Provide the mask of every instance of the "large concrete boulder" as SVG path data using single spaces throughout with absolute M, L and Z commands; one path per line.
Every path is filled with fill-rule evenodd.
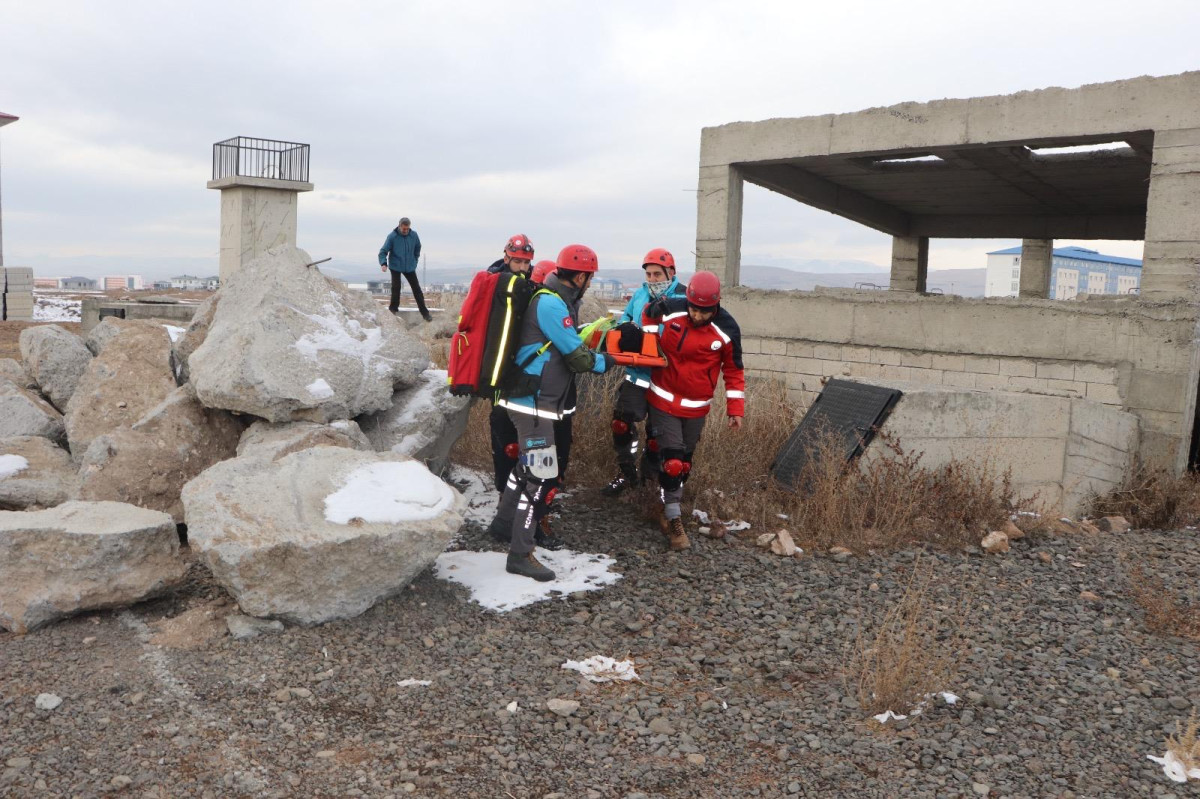
M 52 507 L 66 502 L 76 490 L 78 482 L 76 470 L 68 452 L 48 439 L 40 436 L 24 436 L 0 440 L 0 509 L 7 510 L 38 509 Z
M 313 422 L 272 423 L 260 420 L 252 424 L 243 434 L 237 448 L 237 456 L 258 457 L 273 461 L 295 452 L 318 446 L 332 446 L 367 451 L 372 450 L 372 445 L 355 421 L 336 421 L 326 425 Z
M 2 358 L 0 362 L 0 377 L 7 379 L 24 389 L 37 391 L 39 387 L 24 365 L 19 361 L 9 358 Z
M 45 437 L 56 441 L 62 439 L 64 434 L 64 419 L 61 413 L 37 393 L 22 388 L 8 379 L 0 377 L 0 438 L 12 438 L 24 436 L 36 436 Z
M 274 422 L 302 420 L 322 422 L 344 419 L 388 408 L 395 387 L 411 385 L 429 364 L 429 350 L 364 292 L 352 291 L 307 264 L 313 259 L 301 249 L 276 248 L 245 265 L 222 287 L 204 342 L 187 357 L 188 373 L 203 405 L 252 414 Z
M 202 302 L 198 307 L 184 333 L 173 342 L 173 347 L 177 373 L 177 380 L 182 384 L 190 381 L 190 356 L 204 343 L 212 324 L 221 295 L 218 291 Z
M 27 369 L 40 387 L 42 392 L 60 411 L 65 409 L 92 358 L 92 354 L 80 337 L 56 325 L 38 325 L 27 328 L 20 333 L 19 344 L 22 358 Z
M 92 440 L 82 458 L 78 499 L 118 501 L 168 513 L 178 522 L 183 522 L 183 508 L 180 497 L 184 484 L 215 463 L 234 456 L 243 430 L 243 424 L 228 412 L 203 408 L 189 385 L 176 389 L 130 428 L 119 428 Z
M 119 333 L 104 344 L 101 354 L 93 359 L 85 372 L 67 409 L 65 423 L 71 451 L 76 460 L 80 460 L 94 439 L 118 429 L 130 427 L 162 402 L 177 387 L 172 371 L 170 339 L 165 328 L 157 324 L 123 324 Z
M 186 566 L 179 554 L 179 542 L 174 521 L 166 514 L 113 502 L 69 502 L 52 509 L 36 511 L 0 511 L 0 626 L 21 634 L 55 620 L 81 611 L 129 605 L 168 590 L 182 579 Z
M 275 461 L 243 456 L 215 465 L 190 482 L 182 492 L 191 547 L 200 552 L 219 583 L 237 600 L 244 613 L 307 625 L 356 616 L 402 588 L 437 558 L 461 527 L 466 501 L 418 462 L 404 457 L 322 446 L 287 455 Z
M 391 409 L 359 418 L 359 424 L 377 451 L 406 455 L 423 462 L 436 474 L 440 474 L 446 465 L 451 448 L 465 430 L 469 418 L 470 398 L 451 395 L 447 388 L 447 371 L 430 369 L 423 372 L 418 385 L 395 392 Z
M 84 341 L 85 345 L 94 356 L 100 355 L 105 345 L 119 334 L 122 328 L 122 320 L 112 317 L 106 317 L 93 327 Z

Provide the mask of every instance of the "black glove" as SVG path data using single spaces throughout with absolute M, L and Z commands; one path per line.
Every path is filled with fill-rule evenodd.
M 621 351 L 628 353 L 636 353 L 641 351 L 643 340 L 643 331 L 631 322 L 627 322 L 616 327 L 620 334 L 619 345 Z
M 667 298 L 665 295 L 651 301 L 646 307 L 645 314 L 648 318 L 660 319 L 666 314 L 667 306 Z

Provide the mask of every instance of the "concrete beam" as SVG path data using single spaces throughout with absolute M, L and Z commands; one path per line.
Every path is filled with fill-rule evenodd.
M 894 236 L 891 265 L 890 288 L 897 291 L 925 293 L 927 285 L 929 239 L 925 237 L 916 237 Z
M 697 194 L 697 216 L 696 269 L 714 272 L 726 286 L 738 286 L 740 279 L 740 258 L 743 204 L 743 179 L 739 169 L 733 165 L 707 168 L 701 168 Z
M 893 235 L 908 236 L 910 221 L 908 215 L 892 206 L 861 193 L 825 179 L 790 164 L 753 164 L 740 167 L 745 180 L 817 208 L 830 212 Z
M 1165 131 L 1156 134 L 1148 202 L 1141 295 L 1146 298 L 1160 300 L 1179 299 L 1194 302 L 1200 300 L 1198 291 L 1200 280 L 1200 126 L 1194 129 Z
M 1050 295 L 1051 272 L 1053 252 L 1053 239 L 1024 239 L 1022 243 L 1022 251 L 1020 271 L 1019 296 L 1023 298 L 1047 299 Z
M 1142 240 L 1146 231 L 1146 217 L 1139 213 L 1123 214 L 1040 215 L 1034 214 L 1001 214 L 979 215 L 943 214 L 913 216 L 909 234 L 938 238 L 1037 238 Z
M 957 149 L 952 152 L 955 156 L 992 175 L 1055 212 L 1067 214 L 1077 214 L 1086 211 L 1086 206 L 1042 180 L 1035 173 L 1035 165 L 1027 147 L 1003 147 L 999 148 L 975 148 Z

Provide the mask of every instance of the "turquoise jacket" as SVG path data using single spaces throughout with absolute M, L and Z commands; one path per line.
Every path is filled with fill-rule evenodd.
M 390 270 L 402 273 L 411 273 L 416 271 L 419 261 L 421 250 L 420 238 L 415 230 L 410 228 L 408 235 L 401 235 L 398 227 L 390 232 L 379 252 L 378 259 L 381 266 L 386 264 Z
M 648 286 L 644 284 L 634 293 L 617 323 L 634 322 L 640 329 L 643 325 L 643 312 L 651 299 Z M 642 388 L 649 388 L 650 382 L 650 369 L 646 367 L 640 367 L 626 366 L 624 379 Z M 686 286 L 678 282 L 677 278 L 673 277 L 664 293 L 665 296 L 683 296 L 686 291 Z

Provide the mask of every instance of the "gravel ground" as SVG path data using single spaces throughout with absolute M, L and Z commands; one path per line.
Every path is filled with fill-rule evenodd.
M 227 601 L 198 564 L 176 596 L 122 611 L 89 614 L 22 637 L 0 632 L 0 795 L 267 796 L 675 797 L 806 796 L 1199 796 L 1200 786 L 1171 784 L 1146 754 L 1162 755 L 1162 740 L 1200 697 L 1196 643 L 1148 635 L 1125 593 L 1126 558 L 1138 559 L 1180 591 L 1200 583 L 1200 545 L 1194 532 L 1017 541 L 1007 557 L 966 554 L 924 556 L 944 581 L 947 608 L 962 585 L 978 582 L 966 674 L 948 689 L 963 697 L 957 706 L 939 704 L 913 720 L 879 728 L 845 691 L 842 669 L 859 620 L 899 596 L 917 553 L 861 558 L 778 559 L 742 541 L 698 540 L 690 552 L 675 554 L 627 507 L 578 496 L 558 527 L 581 550 L 614 553 L 625 579 L 606 589 L 499 615 L 479 610 L 462 589 L 425 574 L 400 596 L 351 621 L 242 641 L 220 634 Z M 633 657 L 644 683 L 595 686 L 559 666 L 595 654 Z M 572 716 L 559 717 L 545 707 L 555 697 L 580 702 Z M 64 700 L 54 711 L 35 709 L 35 697 L 47 691 Z M 474 527 L 463 540 L 470 548 L 490 548 Z M 396 685 L 409 678 L 433 681 L 428 687 Z

